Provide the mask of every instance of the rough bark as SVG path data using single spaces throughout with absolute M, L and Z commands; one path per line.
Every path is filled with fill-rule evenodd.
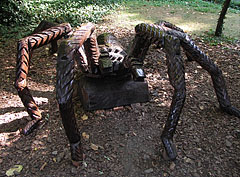
M 215 33 L 215 36 L 221 36 L 222 34 L 223 27 L 224 21 L 225 16 L 230 5 L 231 0 L 225 0 L 225 2 L 224 2 L 222 10 L 219 17 Z

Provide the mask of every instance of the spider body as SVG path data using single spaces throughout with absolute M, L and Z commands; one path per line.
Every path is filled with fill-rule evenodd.
M 58 51 L 57 66 L 57 82 L 56 86 L 57 98 L 64 128 L 68 139 L 70 143 L 70 148 L 72 159 L 75 165 L 78 165 L 82 160 L 81 138 L 77 126 L 72 102 L 74 77 L 74 61 L 76 60 L 81 71 L 86 77 L 103 79 L 109 77 L 116 77 L 129 76 L 138 82 L 143 82 L 145 77 L 144 72 L 142 68 L 144 60 L 150 45 L 154 43 L 163 48 L 166 54 L 168 73 L 170 83 L 174 89 L 170 110 L 161 137 L 168 160 L 175 160 L 177 156 L 176 148 L 173 141 L 173 138 L 184 103 L 186 94 L 184 65 L 181 54 L 181 46 L 189 61 L 195 61 L 210 74 L 220 107 L 224 111 L 231 115 L 240 117 L 240 111 L 232 106 L 226 89 L 225 82 L 220 69 L 214 63 L 211 59 L 200 50 L 183 30 L 165 21 L 154 24 L 140 24 L 135 27 L 136 34 L 132 44 L 128 52 L 121 46 L 116 37 L 110 34 L 102 34 L 97 39 L 94 25 L 90 23 L 83 25 L 73 32 L 69 24 L 63 24 L 59 26 L 53 27 L 23 39 L 18 44 L 17 73 L 15 85 L 22 100 L 24 105 L 32 119 L 24 129 L 23 133 L 28 134 L 33 130 L 41 119 L 41 114 L 30 93 L 26 85 L 26 81 L 31 53 L 33 49 L 54 41 L 64 36 L 68 38 L 60 44 Z

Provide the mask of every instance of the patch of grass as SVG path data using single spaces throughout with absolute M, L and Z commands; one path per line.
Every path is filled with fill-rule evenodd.
M 198 36 L 204 34 L 205 31 L 216 28 L 217 22 L 219 15 L 219 11 L 214 12 L 201 12 L 195 8 L 196 5 L 189 6 L 181 5 L 184 2 L 176 1 L 170 5 L 170 1 L 162 2 L 164 1 L 145 1 L 138 0 L 134 1 L 129 1 L 125 4 L 126 8 L 119 11 L 117 15 L 109 17 L 107 21 L 110 21 L 111 25 L 119 26 L 120 25 L 134 30 L 135 25 L 142 23 L 154 23 L 160 20 L 165 20 L 170 22 L 178 26 L 188 33 L 192 35 L 196 35 Z M 232 38 L 240 38 L 240 31 L 239 24 L 240 26 L 239 18 L 240 10 L 237 14 L 229 11 L 226 16 L 224 27 L 223 36 L 229 36 Z M 162 4 L 157 7 L 155 3 Z
M 212 29 L 208 30 L 210 31 L 206 31 L 201 35 L 200 36 L 203 40 L 213 46 L 217 46 L 218 44 L 227 43 L 231 44 L 236 42 L 238 39 L 239 38 L 222 35 L 221 37 L 218 37 L 214 35 L 215 33 L 216 32 Z
M 187 7 L 191 7 L 195 10 L 200 12 L 217 13 L 222 9 L 222 4 L 217 4 L 206 1 L 200 0 L 148 0 L 150 1 L 142 0 L 129 0 L 126 2 L 128 2 L 130 6 L 144 6 L 148 5 L 157 7 L 158 6 L 162 7 L 163 6 L 178 6 Z M 239 13 L 240 11 L 236 9 L 230 8 L 229 7 L 229 11 L 232 13 Z

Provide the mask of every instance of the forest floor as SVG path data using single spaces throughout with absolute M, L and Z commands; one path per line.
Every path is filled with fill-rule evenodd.
M 84 111 L 79 102 L 76 113 L 78 125 L 83 137 L 83 147 L 85 158 L 82 166 L 77 168 L 71 165 L 69 147 L 60 118 L 58 106 L 55 96 L 56 64 L 56 55 L 49 56 L 45 46 L 35 50 L 31 63 L 31 67 L 28 79 L 28 85 L 41 110 L 45 121 L 38 129 L 28 136 L 24 136 L 19 133 L 19 128 L 23 127 L 29 118 L 13 85 L 15 77 L 16 53 L 16 41 L 12 40 L 6 43 L 1 42 L 0 55 L 1 60 L 0 73 L 0 176 L 5 176 L 6 171 L 18 164 L 24 168 L 17 176 L 45 176 L 58 177 L 62 176 L 111 177 L 180 177 L 184 176 L 199 177 L 225 176 L 238 177 L 240 173 L 240 122 L 239 118 L 225 114 L 219 108 L 209 74 L 195 62 L 187 62 L 184 56 L 187 96 L 174 139 L 178 150 L 178 156 L 175 162 L 164 161 L 161 155 L 162 147 L 160 136 L 169 111 L 173 90 L 168 80 L 165 55 L 162 50 L 151 47 L 144 63 L 144 68 L 147 76 L 146 80 L 149 84 L 150 102 L 115 108 L 107 110 L 89 111 Z M 202 38 L 194 36 L 195 43 L 222 69 L 230 98 L 233 105 L 240 109 L 239 95 L 240 81 L 240 44 L 222 43 L 214 46 L 204 42 Z M 121 24 L 117 27 L 113 25 L 114 21 L 107 21 L 107 27 L 105 23 L 97 25 L 98 33 L 107 32 L 112 32 L 118 37 L 123 45 L 127 46 L 134 38 L 134 30 Z

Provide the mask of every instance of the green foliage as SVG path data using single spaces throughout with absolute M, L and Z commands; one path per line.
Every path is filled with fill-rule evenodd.
M 120 6 L 121 0 L 100 0 L 102 1 L 94 0 L 1 0 L 0 3 L 1 7 L 0 12 L 1 19 L 0 24 L 0 35 L 4 35 L 8 37 L 14 36 L 17 38 L 26 35 L 24 31 L 29 32 L 33 30 L 41 20 L 46 20 L 60 23 L 65 22 L 69 22 L 73 27 L 85 22 L 99 22 L 107 14 L 118 7 Z M 19 31 L 22 31 L 22 35 L 19 35 Z M 18 31 L 17 37 L 15 31 Z
M 0 24 L 5 25 L 9 25 L 7 26 L 14 24 L 18 24 L 26 22 L 30 19 L 28 15 L 28 13 L 26 13 L 23 6 L 22 5 L 21 1 L 13 0 L 1 0 L 0 3 L 0 16 L 1 16 L 0 20 Z
M 27 35 L 38 25 L 41 20 L 46 20 L 60 23 L 65 22 L 69 22 L 73 27 L 77 26 L 82 23 L 87 22 L 92 22 L 96 23 L 102 20 L 103 17 L 111 12 L 125 3 L 131 6 L 141 6 L 145 5 L 160 6 L 180 6 L 194 9 L 201 12 L 209 12 L 216 13 L 221 12 L 222 4 L 216 4 L 211 2 L 200 0 L 133 0 L 0 0 L 0 35 L 4 38 L 20 38 Z M 229 11 L 239 13 L 239 11 L 230 8 Z M 174 11 L 170 12 L 170 13 L 174 14 Z
M 231 1 L 230 7 L 235 9 L 240 10 L 240 1 L 233 1 L 232 3 Z
M 93 22 L 97 22 L 101 20 L 104 15 L 105 15 L 111 10 L 115 9 L 118 5 L 118 1 L 108 0 L 97 1 L 97 0 L 93 1 L 87 0 L 52 0 L 53 1 L 47 0 L 36 0 L 28 1 L 30 0 L 26 1 L 25 2 L 25 6 L 27 11 L 30 15 L 32 17 L 32 21 L 34 22 L 38 22 L 42 20 L 43 19 L 51 21 L 57 20 L 64 21 L 71 23 L 71 25 L 76 26 L 80 24 L 81 23 L 89 21 Z
M 234 9 L 240 10 L 240 1 L 234 0 L 232 0 L 230 4 L 230 7 Z M 225 1 L 226 0 L 206 0 L 204 1 L 209 1 L 213 3 L 223 4 Z

